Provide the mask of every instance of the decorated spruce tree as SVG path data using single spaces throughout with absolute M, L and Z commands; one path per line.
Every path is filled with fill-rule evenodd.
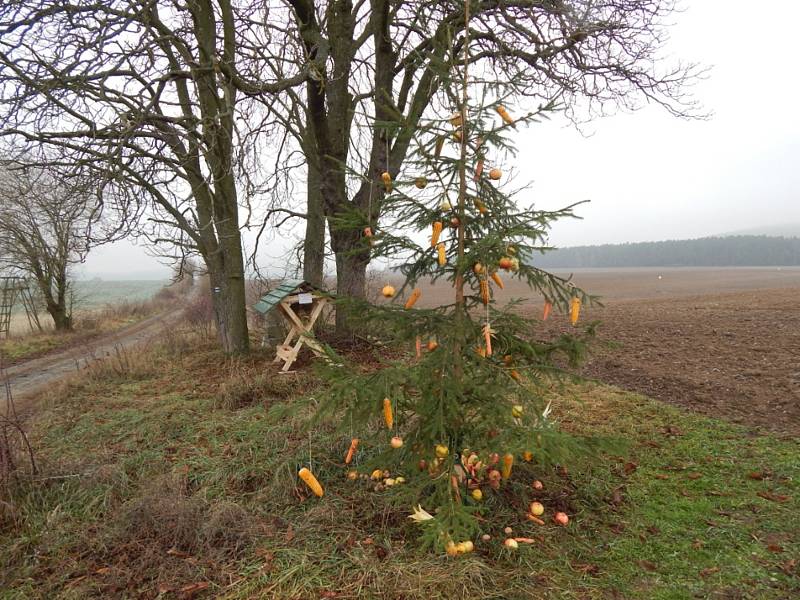
M 341 449 L 347 479 L 368 482 L 389 501 L 407 505 L 421 526 L 423 540 L 453 554 L 472 548 L 470 541 L 482 530 L 478 514 L 492 502 L 502 501 L 501 492 L 515 478 L 515 465 L 525 462 L 543 466 L 564 461 L 580 444 L 557 429 L 548 417 L 550 380 L 563 366 L 580 360 L 588 332 L 541 341 L 541 321 L 553 308 L 569 314 L 574 326 L 586 296 L 568 281 L 536 267 L 536 256 L 548 247 L 548 227 L 554 219 L 572 216 L 572 207 L 552 212 L 534 209 L 521 193 L 509 193 L 501 163 L 514 149 L 514 134 L 554 107 L 548 106 L 515 119 L 503 104 L 502 90 L 469 75 L 470 42 L 464 39 L 464 62 L 446 66 L 448 78 L 440 97 L 442 117 L 429 120 L 414 134 L 414 153 L 402 176 L 393 181 L 388 171 L 375 174 L 375 195 L 380 227 L 366 215 L 354 215 L 351 222 L 338 225 L 359 227 L 374 257 L 386 257 L 404 279 L 396 287 L 388 282 L 381 292 L 390 301 L 377 304 L 339 299 L 337 310 L 356 311 L 369 340 L 376 343 L 378 365 L 350 364 L 331 350 L 330 361 L 322 367 L 329 384 L 317 418 L 336 421 L 350 444 Z M 523 281 L 542 298 L 533 318 L 530 300 L 499 306 L 494 296 L 513 277 Z M 420 288 L 446 290 L 450 301 L 431 308 Z M 389 145 L 397 133 L 398 124 L 385 122 L 383 132 Z M 300 476 L 317 484 L 305 468 Z

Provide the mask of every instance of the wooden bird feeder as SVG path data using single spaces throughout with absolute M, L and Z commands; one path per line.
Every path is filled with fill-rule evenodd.
M 303 345 L 308 346 L 316 356 L 324 356 L 323 348 L 313 335 L 313 328 L 325 305 L 329 303 L 331 298 L 310 284 L 302 280 L 285 280 L 258 301 L 252 308 L 257 312 L 265 316 L 276 307 L 289 325 L 289 331 L 283 343 L 276 346 L 276 356 L 273 362 L 278 363 L 283 361 L 282 372 L 287 372 L 296 359 Z

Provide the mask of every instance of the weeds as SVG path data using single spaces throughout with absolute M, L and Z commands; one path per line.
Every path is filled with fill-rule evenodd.
M 261 355 L 231 362 L 192 332 L 182 334 L 192 350 L 172 355 L 171 342 L 155 344 L 129 358 L 124 376 L 113 370 L 71 383 L 38 419 L 30 434 L 41 472 L 37 479 L 19 478 L 8 492 L 9 526 L 0 532 L 0 597 L 103 598 L 174 598 L 192 584 L 206 586 L 205 596 L 232 600 L 254 598 L 505 598 L 674 598 L 697 597 L 788 598 L 800 593 L 797 532 L 800 528 L 798 442 L 745 434 L 744 430 L 604 386 L 566 385 L 554 390 L 554 419 L 573 434 L 614 435 L 629 441 L 628 449 L 589 464 L 572 463 L 553 470 L 534 463 L 515 465 L 509 497 L 487 494 L 480 509 L 489 542 L 476 542 L 476 553 L 455 560 L 418 550 L 418 527 L 407 518 L 410 507 L 393 501 L 393 490 L 375 491 L 367 481 L 348 482 L 342 460 L 350 438 L 324 425 L 308 433 L 302 426 L 315 384 L 312 377 L 273 376 Z M 326 488 L 324 499 L 311 498 L 295 477 L 297 466 L 309 462 Z M 538 542 L 513 554 L 501 548 L 506 525 Z M 524 520 L 525 504 L 535 498 L 547 507 L 545 527 Z M 244 390 L 235 410 L 221 407 L 222 390 L 242 378 Z M 380 450 L 363 446 L 352 466 L 362 472 Z M 551 524 L 548 516 L 556 509 L 567 509 L 573 522 L 566 529 Z M 544 483 L 543 491 L 530 488 L 534 477 Z

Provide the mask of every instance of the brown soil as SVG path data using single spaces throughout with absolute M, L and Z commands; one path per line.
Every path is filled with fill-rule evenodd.
M 580 322 L 600 320 L 599 342 L 592 357 L 582 371 L 584 375 L 708 415 L 790 436 L 800 435 L 800 268 L 744 269 L 653 269 L 595 270 L 575 273 L 575 282 L 590 292 L 602 295 L 605 306 L 585 307 Z M 511 283 L 498 298 L 501 302 L 514 297 L 529 297 L 525 304 L 538 316 L 542 299 L 530 297 L 523 286 Z M 449 300 L 449 284 L 443 283 L 422 289 L 429 304 Z M 565 317 L 555 314 L 547 324 L 547 330 L 569 329 Z M 613 342 L 616 347 L 609 347 L 603 342 Z

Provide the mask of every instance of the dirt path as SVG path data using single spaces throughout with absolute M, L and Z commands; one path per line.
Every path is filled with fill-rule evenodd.
M 791 437 L 800 435 L 800 288 L 753 291 L 656 300 L 609 302 L 606 307 L 586 310 L 586 318 L 602 320 L 598 333 L 600 340 L 615 343 L 613 348 L 598 347 L 583 371 L 585 375 L 714 417 L 720 417 L 755 429 L 760 428 Z
M 605 307 L 584 307 L 580 322 L 601 321 L 593 354 L 582 373 L 587 376 L 710 416 L 789 436 L 800 436 L 800 267 L 729 269 L 596 269 L 575 272 L 575 283 L 602 297 Z M 501 303 L 516 297 L 527 297 L 520 308 L 530 316 L 541 315 L 542 298 L 532 297 L 526 287 L 511 279 L 497 296 Z M 431 306 L 450 301 L 452 289 L 447 283 L 424 286 L 419 306 Z M 554 315 L 542 328 L 546 338 L 571 329 L 564 315 Z
M 169 311 L 153 316 L 104 336 L 94 339 L 83 345 L 19 363 L 7 368 L 5 374 L 9 380 L 17 410 L 21 409 L 36 395 L 47 387 L 84 368 L 93 361 L 106 359 L 120 348 L 129 348 L 151 339 L 169 325 L 177 322 L 181 316 L 182 308 L 176 308 Z

